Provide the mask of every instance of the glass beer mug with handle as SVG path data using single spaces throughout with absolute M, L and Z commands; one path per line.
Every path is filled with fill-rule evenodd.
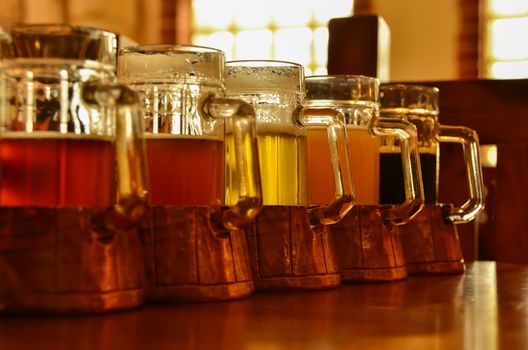
M 346 145 L 346 133 L 338 111 L 328 108 L 311 109 L 304 107 L 304 70 L 302 66 L 294 63 L 277 61 L 231 61 L 226 64 L 226 87 L 228 96 L 245 100 L 253 105 L 256 114 L 259 156 L 264 206 L 254 225 L 247 225 L 246 230 L 254 279 L 257 289 L 309 289 L 334 287 L 339 283 L 339 275 L 333 263 L 333 251 L 326 243 L 322 226 L 338 222 L 351 208 L 353 200 L 353 189 Z M 306 128 L 311 125 L 319 125 L 326 129 L 333 163 L 328 166 L 334 170 L 334 197 L 323 205 L 308 207 L 307 188 Z M 241 190 L 230 179 L 230 170 L 234 162 L 228 151 L 228 174 L 226 186 L 226 194 L 228 201 Z
M 484 205 L 482 173 L 480 163 L 478 137 L 474 131 L 466 127 L 441 125 L 438 121 L 439 110 L 438 103 L 439 90 L 435 87 L 401 84 L 383 84 L 381 88 L 381 113 L 384 118 L 407 120 L 415 125 L 417 129 L 426 206 L 423 211 L 411 222 L 400 228 L 403 246 L 410 268 L 414 272 L 463 272 L 463 262 L 458 239 L 454 224 L 471 221 L 482 210 Z M 469 198 L 464 204 L 458 207 L 438 203 L 439 155 L 441 142 L 453 142 L 462 144 L 469 190 Z M 393 203 L 401 197 L 402 188 L 393 182 L 401 173 L 401 167 L 392 161 L 393 153 L 399 149 L 399 142 L 393 138 L 384 138 L 380 151 L 381 168 L 393 176 L 380 178 L 381 196 L 383 203 Z
M 378 180 L 380 176 L 379 159 L 379 147 L 382 135 L 393 135 L 403 146 L 398 153 L 398 161 L 407 171 L 401 176 L 401 185 L 404 189 L 404 194 L 400 201 L 392 203 L 398 206 L 388 207 L 386 213 L 386 220 L 396 225 L 408 222 L 421 208 L 423 201 L 423 197 L 421 193 L 420 168 L 417 163 L 416 137 L 414 129 L 409 123 L 383 119 L 378 117 L 379 99 L 379 82 L 376 78 L 361 76 L 345 75 L 341 76 L 312 76 L 306 78 L 307 106 L 314 108 L 319 107 L 335 108 L 343 114 L 347 128 L 348 148 L 352 165 L 356 191 L 356 205 L 379 205 L 379 184 Z M 329 157 L 322 154 L 320 145 L 321 133 L 325 130 L 312 128 L 310 132 L 309 145 L 310 150 L 309 169 L 309 199 L 311 204 L 317 204 L 325 201 L 330 192 L 329 175 L 324 173 L 325 167 L 318 166 Z
M 401 245 L 398 244 L 399 238 L 393 225 L 402 225 L 414 217 L 422 209 L 423 197 L 415 128 L 409 122 L 379 118 L 379 80 L 371 77 L 355 75 L 333 75 L 306 77 L 307 106 L 335 108 L 343 114 L 347 128 L 348 146 L 355 183 L 356 193 L 356 207 L 348 213 L 346 217 L 338 223 L 329 227 L 343 281 L 349 282 L 370 280 L 384 281 L 401 279 L 407 276 L 405 262 L 400 256 Z M 399 164 L 405 171 L 398 184 L 405 189 L 402 199 L 390 206 L 379 206 L 379 179 L 380 175 L 379 150 L 381 140 L 384 135 L 393 135 L 403 144 L 397 155 Z M 329 161 L 329 156 L 320 145 L 325 130 L 311 127 L 308 131 L 308 156 L 309 202 L 315 204 L 325 202 L 331 193 L 331 178 L 325 166 Z
M 137 95 L 129 89 L 115 83 L 115 71 L 117 42 L 115 34 L 96 29 L 64 25 L 20 25 L 0 32 L 0 161 L 2 170 L 0 180 L 0 310 L 10 312 L 98 312 L 138 307 L 144 300 L 144 268 L 136 262 L 141 256 L 141 246 L 134 226 L 143 211 L 146 200 L 146 177 L 144 173 L 142 128 Z
M 143 45 L 124 48 L 119 54 L 118 79 L 127 84 L 140 95 L 145 122 L 145 133 L 151 189 L 149 219 L 142 231 L 148 280 L 147 297 L 156 300 L 176 301 L 189 300 L 220 300 L 246 296 L 254 290 L 247 262 L 247 252 L 244 240 L 239 239 L 238 228 L 252 221 L 261 208 L 261 195 L 253 108 L 242 100 L 224 98 L 224 52 L 212 48 L 175 45 Z M 232 138 L 235 145 L 236 182 L 241 190 L 234 203 L 224 206 L 225 138 Z

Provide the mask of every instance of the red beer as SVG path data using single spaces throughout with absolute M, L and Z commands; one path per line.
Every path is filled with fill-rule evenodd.
M 150 197 L 152 205 L 204 205 L 217 206 L 223 203 L 224 193 L 224 142 L 220 139 L 212 137 L 165 134 L 147 134 L 147 151 L 151 189 Z
M 111 139 L 99 136 L 63 134 L 52 132 L 38 133 L 27 133 L 10 132 L 1 134 L 0 143 L 1 173 L 0 178 L 0 206 L 79 206 L 102 207 L 111 206 L 115 201 L 114 169 L 115 163 L 114 143 Z

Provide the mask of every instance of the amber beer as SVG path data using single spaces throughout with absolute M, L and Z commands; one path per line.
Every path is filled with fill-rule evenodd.
M 115 155 L 113 142 L 110 138 L 88 135 L 62 134 L 54 132 L 37 132 L 33 133 L 7 132 L 0 135 L 1 176 L 0 181 L 0 206 L 77 206 L 106 207 L 112 205 L 115 197 L 114 162 Z
M 356 191 L 356 204 L 361 205 L 375 205 L 379 203 L 379 189 L 378 185 L 379 177 L 379 156 L 380 138 L 375 136 L 370 135 L 366 128 L 349 125 L 347 126 L 348 138 L 348 146 L 352 172 Z M 307 131 L 308 175 L 308 203 L 312 205 L 319 205 L 331 202 L 334 198 L 335 191 L 328 142 L 327 130 L 323 128 L 309 128 Z
M 224 143 L 221 139 L 209 136 L 197 136 L 166 134 L 146 134 L 147 154 L 151 188 L 151 205 L 201 205 L 218 206 L 223 203 L 224 193 Z

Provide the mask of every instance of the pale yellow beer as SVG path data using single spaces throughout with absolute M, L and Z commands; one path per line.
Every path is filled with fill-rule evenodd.
M 356 205 L 379 205 L 379 160 L 380 138 L 370 134 L 366 128 L 352 125 L 347 125 L 348 147 L 352 172 L 356 191 Z M 307 155 L 308 205 L 319 205 L 328 203 L 334 199 L 335 194 L 334 183 L 326 128 L 308 128 L 307 133 Z
M 307 205 L 306 180 L 306 137 L 303 130 L 292 125 L 288 126 L 262 123 L 257 125 L 258 149 L 262 190 L 263 205 Z M 226 199 L 229 204 L 238 199 L 239 191 L 235 177 L 235 162 L 232 137 L 227 136 L 226 141 L 227 150 L 226 171 Z

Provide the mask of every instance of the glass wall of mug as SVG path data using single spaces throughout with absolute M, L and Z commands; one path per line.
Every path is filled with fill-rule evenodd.
M 372 119 L 377 117 L 379 106 L 379 79 L 363 76 L 312 76 L 306 78 L 307 99 L 306 104 L 310 107 L 319 107 L 323 106 L 337 108 L 343 115 L 347 127 L 348 147 L 354 181 L 357 205 L 377 205 L 379 201 L 378 179 L 379 175 L 379 156 L 380 138 L 371 131 L 370 126 Z M 308 138 L 308 200 L 310 204 L 319 204 L 326 203 L 333 195 L 333 189 L 330 161 L 330 155 L 325 145 L 327 137 L 325 129 L 312 127 L 307 130 Z
M 437 202 L 439 169 L 439 144 L 436 137 L 439 111 L 438 104 L 438 89 L 434 87 L 393 84 L 387 84 L 381 86 L 381 114 L 385 117 L 403 116 L 407 120 L 416 126 L 418 134 L 418 143 L 425 200 L 425 204 L 433 204 Z M 404 199 L 405 194 L 401 185 L 403 177 L 401 163 L 399 159 L 400 150 L 399 141 L 396 137 L 387 136 L 383 138 L 380 150 L 380 164 L 382 175 L 380 179 L 380 203 L 385 204 L 399 203 Z
M 371 77 L 350 75 L 333 75 L 306 77 L 307 106 L 336 108 L 341 112 L 347 127 L 348 148 L 355 182 L 356 202 L 357 206 L 339 222 L 328 228 L 335 251 L 336 260 L 343 280 L 348 282 L 367 281 L 392 281 L 406 278 L 407 272 L 399 237 L 395 225 L 402 225 L 412 219 L 423 207 L 423 197 L 415 126 L 406 121 L 383 120 L 379 115 L 379 80 Z M 379 154 L 382 136 L 393 135 L 401 141 L 402 147 L 398 151 L 398 160 L 401 167 L 405 169 L 405 176 L 398 185 L 405 189 L 405 197 L 395 205 L 385 206 L 379 205 L 379 179 L 380 175 Z M 319 128 L 310 128 L 307 133 L 308 137 L 308 166 L 309 192 L 311 203 L 325 202 L 331 193 L 332 182 L 328 172 L 324 172 L 325 164 L 330 163 L 330 156 L 321 145 L 321 140 L 326 131 Z
M 307 188 L 307 154 L 306 131 L 308 125 L 317 125 L 325 130 L 325 149 L 330 149 L 334 163 L 327 164 L 327 170 L 334 178 L 331 194 L 323 204 L 327 204 L 346 197 L 350 204 L 353 189 L 349 167 L 344 126 L 339 119 L 339 112 L 329 108 L 316 110 L 304 107 L 305 92 L 304 83 L 304 70 L 302 66 L 294 63 L 277 61 L 233 61 L 226 64 L 226 86 L 228 96 L 239 98 L 251 103 L 255 109 L 257 121 L 257 130 L 264 205 L 274 205 L 305 206 L 309 204 Z M 227 191 L 228 200 L 240 190 L 228 180 Z
M 388 209 L 386 218 L 395 224 L 400 224 L 406 222 L 419 211 L 422 205 L 422 194 L 416 135 L 416 131 L 413 125 L 406 121 L 385 120 L 379 117 L 379 80 L 371 77 L 350 75 L 335 75 L 331 76 L 314 76 L 306 78 L 307 102 L 308 107 L 330 107 L 338 109 L 344 117 L 347 128 L 348 148 L 351 160 L 356 190 L 356 205 L 380 205 L 379 176 L 391 176 L 391 173 L 383 173 L 386 169 L 380 169 L 380 148 L 384 136 L 395 137 L 403 146 L 398 148 L 396 161 L 406 170 L 399 179 L 398 186 L 404 188 L 404 195 L 399 201 L 390 203 L 399 205 Z M 331 195 L 331 179 L 324 165 L 329 163 L 329 155 L 321 145 L 321 139 L 325 132 L 320 128 L 309 128 L 308 133 L 309 169 L 308 173 L 311 204 L 323 202 Z
M 452 222 L 466 222 L 474 218 L 477 213 L 483 208 L 483 184 L 478 142 L 478 136 L 475 131 L 466 127 L 441 125 L 438 120 L 439 110 L 439 90 L 434 87 L 402 84 L 382 84 L 380 92 L 381 110 L 381 117 L 389 119 L 398 120 L 406 120 L 414 124 L 417 130 L 424 192 L 426 205 L 438 203 L 438 188 L 440 166 L 439 162 L 440 142 L 447 142 L 458 143 L 462 145 L 469 191 L 469 198 L 462 206 L 452 208 L 446 217 Z M 380 180 L 380 201 L 385 204 L 398 203 L 403 195 L 403 187 L 396 182 L 401 177 L 402 171 L 401 165 L 395 159 L 395 153 L 399 152 L 401 144 L 395 137 L 384 137 L 380 150 L 380 158 L 382 173 Z M 382 174 L 392 174 L 386 177 Z
M 260 187 L 257 155 L 252 142 L 254 136 L 252 123 L 253 113 L 251 107 L 242 101 L 224 98 L 224 53 L 217 49 L 202 47 L 178 45 L 144 45 L 122 49 L 119 54 L 118 79 L 129 85 L 140 95 L 145 121 L 145 131 L 151 188 L 151 205 L 176 205 L 183 206 L 204 205 L 217 209 L 226 203 L 224 196 L 225 152 L 226 143 L 236 145 L 234 154 L 236 183 L 244 189 L 229 203 L 239 207 L 231 213 L 245 224 L 255 216 L 260 206 Z M 235 223 L 223 223 L 228 226 Z
M 135 140 L 140 139 L 141 125 L 129 115 L 130 129 L 127 134 L 121 134 L 117 128 L 115 115 L 117 104 L 125 104 L 127 108 L 131 107 L 133 98 L 120 95 L 124 90 L 107 86 L 105 91 L 97 91 L 97 84 L 115 84 L 115 71 L 117 43 L 115 34 L 102 30 L 64 25 L 20 25 L 1 33 L 0 74 L 0 155 L 2 163 L 2 172 L 0 180 L 0 206 L 75 206 L 108 207 L 116 203 L 116 190 L 120 196 L 144 196 L 144 174 L 134 166 L 142 162 L 141 146 Z M 134 149 L 136 160 L 129 159 L 126 152 Z M 118 107 L 118 123 L 122 116 Z M 121 148 L 125 153 L 115 153 Z M 115 177 L 116 169 L 118 173 L 117 183 Z
M 147 193 L 141 120 L 137 95 L 127 87 L 116 84 L 115 73 L 117 42 L 115 34 L 92 28 L 51 24 L 47 25 L 18 25 L 0 33 L 0 224 L 2 243 L 0 247 L 0 275 L 4 276 L 0 289 L 0 312 L 90 313 L 137 307 L 144 301 L 143 268 L 137 262 L 141 256 L 138 237 L 133 229 L 144 211 Z

